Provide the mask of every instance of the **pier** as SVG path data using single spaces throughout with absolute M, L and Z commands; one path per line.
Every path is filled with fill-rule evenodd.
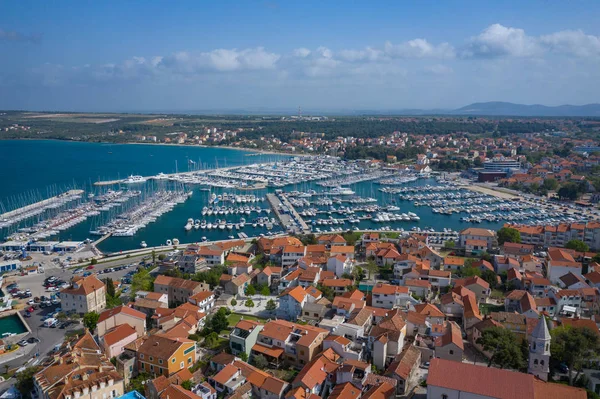
M 287 230 L 291 230 L 298 233 L 310 233 L 311 229 L 297 212 L 293 206 L 289 202 L 285 196 L 281 196 L 281 198 L 275 194 L 267 194 L 267 199 L 282 226 Z M 301 227 L 299 229 L 295 224 L 294 218 Z M 285 213 L 283 209 L 287 209 L 289 213 Z

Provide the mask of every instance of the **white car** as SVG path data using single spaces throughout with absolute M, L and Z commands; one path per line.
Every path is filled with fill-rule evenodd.
M 50 292 L 56 292 L 60 290 L 56 287 L 50 287 L 45 291 Z
M 27 303 L 28 305 L 32 305 L 36 303 L 35 302 L 33 299 L 30 299 Z

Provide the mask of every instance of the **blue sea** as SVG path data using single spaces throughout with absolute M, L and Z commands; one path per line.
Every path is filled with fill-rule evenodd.
M 0 141 L 0 158 L 3 162 L 4 173 L 0 190 L 0 200 L 5 208 L 12 208 L 15 204 L 33 197 L 37 200 L 51 196 L 71 188 L 78 188 L 98 194 L 99 188 L 92 185 L 99 180 L 122 179 L 132 174 L 146 176 L 187 170 L 201 168 L 223 167 L 282 160 L 290 157 L 283 155 L 259 154 L 241 150 L 207 147 L 121 144 L 105 144 L 39 140 Z M 218 218 L 224 218 L 235 223 L 239 221 L 240 215 L 203 217 L 200 212 L 208 203 L 209 193 L 196 186 L 186 188 L 194 192 L 191 198 L 162 216 L 132 237 L 112 237 L 99 244 L 98 248 L 107 253 L 138 248 L 143 240 L 150 246 L 162 245 L 169 239 L 178 238 L 182 243 L 199 242 L 204 236 L 210 240 L 224 239 L 239 232 L 235 230 L 193 230 L 186 232 L 183 228 L 188 218 L 213 221 Z M 377 198 L 379 204 L 394 204 L 400 206 L 402 213 L 415 212 L 422 218 L 417 222 L 397 222 L 379 224 L 368 221 L 361 222 L 360 229 L 376 228 L 387 225 L 408 230 L 415 226 L 430 227 L 439 230 L 446 228 L 457 230 L 467 227 L 466 223 L 460 222 L 461 215 L 448 215 L 434 214 L 429 207 L 414 207 L 412 203 L 396 200 L 396 196 L 378 191 L 379 186 L 371 181 L 349 185 L 358 195 Z M 90 237 L 89 231 L 99 226 L 97 218 L 91 218 L 49 239 L 72 240 L 82 240 Z M 243 231 L 251 237 L 268 232 L 265 228 L 253 228 L 248 223 Z M 313 182 L 286 187 L 286 190 L 298 190 L 319 189 Z M 254 194 L 262 196 L 275 189 L 238 192 L 242 194 Z M 409 183 L 413 185 L 437 184 L 432 178 Z M 501 223 L 480 223 L 478 227 L 498 228 Z M 235 193 L 235 190 L 214 189 L 216 193 Z M 257 215 L 244 216 L 250 222 Z M 268 206 L 266 201 L 260 205 L 264 208 Z M 337 219 L 343 216 L 333 214 Z M 0 231 L 3 236 L 8 232 Z M 327 218 L 326 214 L 318 217 Z

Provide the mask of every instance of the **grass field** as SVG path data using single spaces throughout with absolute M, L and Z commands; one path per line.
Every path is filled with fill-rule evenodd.
M 484 315 L 490 314 L 492 312 L 504 311 L 504 307 L 503 305 L 485 304 L 481 304 L 479 305 L 480 309 L 480 312 Z
M 236 325 L 242 318 L 242 317 L 246 320 L 252 320 L 256 321 L 265 322 L 266 320 L 261 318 L 250 315 L 241 314 L 237 313 L 233 313 L 228 316 L 229 326 L 232 327 Z

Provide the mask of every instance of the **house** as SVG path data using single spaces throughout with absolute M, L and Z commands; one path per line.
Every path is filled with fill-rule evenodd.
M 237 356 L 238 355 L 243 352 L 250 356 L 252 347 L 256 344 L 259 334 L 263 327 L 262 324 L 252 320 L 246 320 L 242 319 L 234 327 L 229 336 L 229 345 L 231 349 L 231 353 Z
M 505 312 L 516 312 L 524 315 L 527 317 L 535 318 L 539 316 L 536 302 L 529 292 L 522 290 L 514 290 L 507 294 L 505 298 Z
M 482 366 L 442 359 L 431 359 L 427 381 L 427 399 L 450 399 L 461 398 L 484 399 L 494 398 L 501 399 L 530 399 L 553 398 L 586 399 L 588 395 L 584 389 L 571 387 L 566 385 L 545 382 L 532 375 L 508 370 Z
M 505 255 L 495 255 L 493 258 L 493 262 L 495 269 L 495 273 L 500 274 L 506 272 L 511 268 L 520 269 L 521 265 L 519 261 L 516 258 Z
M 333 399 L 360 399 L 362 392 L 356 386 L 349 382 L 341 383 L 335 385 L 328 398 Z
M 287 245 L 282 249 L 281 256 L 281 266 L 285 268 L 286 267 L 292 266 L 297 263 L 298 260 L 305 256 L 306 251 L 306 247 L 301 245 Z
M 464 266 L 466 258 L 455 256 L 447 256 L 444 258 L 443 265 L 443 270 L 449 270 L 456 271 L 460 269 Z
M 593 271 L 588 273 L 583 276 L 588 285 L 595 288 L 600 288 L 600 272 L 596 271 Z
M 84 399 L 109 398 L 117 398 L 125 393 L 124 379 L 117 371 L 113 365 L 103 353 L 90 333 L 86 331 L 78 341 L 66 341 L 42 369 L 33 375 L 33 385 L 31 395 L 41 399 L 70 399 L 77 398 Z
M 488 241 L 484 239 L 465 239 L 465 243 L 464 247 L 465 251 L 465 254 L 470 254 L 475 255 L 480 254 L 488 250 Z
M 527 334 L 527 316 L 519 314 L 510 312 L 491 312 L 490 317 L 495 321 L 500 324 L 505 328 L 511 331 L 521 340 L 526 338 Z
M 416 279 L 409 279 L 404 282 L 404 286 L 408 288 L 411 293 L 413 293 L 421 298 L 429 298 L 431 291 L 431 285 L 429 281 Z
M 534 299 L 538 313 L 546 313 L 548 316 L 553 317 L 556 315 L 556 302 L 553 298 L 547 297 L 542 298 L 534 298 Z
M 330 334 L 324 339 L 323 344 L 323 350 L 326 350 L 330 348 L 344 360 L 361 360 L 363 355 L 362 347 L 361 344 L 356 344 L 348 338 L 338 335 L 334 335 Z
M 582 304 L 582 298 L 581 293 L 577 290 L 562 289 L 557 292 L 553 290 L 549 291 L 549 297 L 554 299 L 556 303 L 556 309 L 558 313 L 562 313 L 566 314 L 575 315 L 579 314 Z
M 428 270 L 427 275 L 428 280 L 432 287 L 436 290 L 447 287 L 451 284 L 451 271 L 433 270 Z
M 348 290 L 348 287 L 351 287 L 353 284 L 353 280 L 345 278 L 330 278 L 322 280 L 321 285 L 325 287 L 331 288 L 333 290 L 334 294 L 338 295 L 342 294 Z
M 345 245 L 341 246 L 332 246 L 330 249 L 330 256 L 333 257 L 340 255 L 345 256 L 345 257 L 350 259 L 354 259 L 354 250 L 355 250 L 353 246 L 348 246 Z
M 320 245 L 324 245 L 327 249 L 331 249 L 332 247 L 341 246 L 346 246 L 346 241 L 341 235 L 337 234 L 333 234 L 329 235 L 322 235 L 317 238 L 317 243 Z
M 415 301 L 410 295 L 408 287 L 404 287 L 381 283 L 377 283 L 372 290 L 372 307 L 391 309 L 397 307 L 402 307 L 406 306 L 406 303 Z
M 275 280 L 279 280 L 281 277 L 282 268 L 278 267 L 270 266 L 266 266 L 257 276 L 257 283 L 260 285 L 265 285 L 269 287 L 273 284 Z
M 302 310 L 302 319 L 306 321 L 310 321 L 319 322 L 331 308 L 331 303 L 328 299 L 324 298 L 320 298 L 314 302 L 306 302 Z
M 530 277 L 532 278 L 527 278 L 523 280 L 524 285 L 528 292 L 529 292 L 535 297 L 540 297 L 545 296 L 545 293 L 552 287 L 552 283 L 548 279 L 541 277 Z
M 563 249 L 557 248 L 551 248 L 548 250 L 547 263 L 547 276 L 551 283 L 558 285 L 561 277 L 569 273 L 571 273 L 582 276 L 582 265 L 580 262 L 576 262 L 574 258 L 570 253 Z
M 372 358 L 372 363 L 379 369 L 385 369 L 388 364 L 392 362 L 396 355 L 400 354 L 404 346 L 404 339 L 406 335 L 407 328 L 403 313 L 397 308 L 386 313 L 386 316 L 381 319 L 378 324 L 374 325 L 369 332 L 369 346 L 371 350 Z
M 490 285 L 486 281 L 481 278 L 477 276 L 467 277 L 469 278 L 460 279 L 456 279 L 453 286 L 458 287 L 463 286 L 471 291 L 475 294 L 477 301 L 485 303 L 488 299 L 491 293 Z
M 106 293 L 105 284 L 96 277 L 93 273 L 92 275 L 85 277 L 79 277 L 73 278 L 70 286 L 60 291 L 61 305 L 64 312 L 69 313 L 76 313 L 83 314 L 91 312 L 102 312 L 106 306 Z
M 221 265 L 225 262 L 225 253 L 222 248 L 216 245 L 209 245 L 207 246 L 201 246 L 197 252 L 198 255 L 205 259 L 206 264 L 210 266 Z
M 500 248 L 500 254 L 519 259 L 525 256 L 533 254 L 535 246 L 530 244 L 515 243 L 509 242 L 505 242 Z
M 413 345 L 410 345 L 400 353 L 388 367 L 384 375 L 393 378 L 397 381 L 396 390 L 396 395 L 403 395 L 407 394 L 417 381 L 414 382 L 416 371 L 421 363 L 421 351 Z
M 279 295 L 278 301 L 277 316 L 286 320 L 296 320 L 301 316 L 303 307 L 309 300 L 309 295 L 302 286 L 295 286 L 297 287 L 288 288 Z
M 445 317 L 444 313 L 440 311 L 437 307 L 429 303 L 424 303 L 422 304 L 418 304 L 414 305 L 414 311 L 418 314 L 424 316 L 427 322 L 431 325 L 442 325 L 444 321 Z
M 558 285 L 562 288 L 572 289 L 589 288 L 589 286 L 586 282 L 584 277 L 580 275 L 569 272 L 559 278 Z
M 484 331 L 490 328 L 494 327 L 498 327 L 503 328 L 501 324 L 490 318 L 486 318 L 481 321 L 473 326 L 471 330 L 470 339 L 471 344 L 480 352 L 484 354 L 488 359 L 492 357 L 493 353 L 485 351 L 482 345 L 478 343 L 478 339 L 482 337 Z
M 225 293 L 231 295 L 235 297 L 239 297 L 244 296 L 245 291 L 248 286 L 251 282 L 248 274 L 241 274 L 225 282 L 224 289 Z
M 178 338 L 172 339 L 159 334 L 155 334 L 148 337 L 137 350 L 137 364 L 139 373 L 144 372 L 154 376 L 163 375 L 167 377 L 185 368 L 191 367 L 196 361 L 196 351 L 195 342 L 186 338 Z
M 205 245 L 201 246 L 197 253 L 199 255 L 205 260 L 208 266 L 215 266 L 222 265 L 225 261 L 225 253 L 222 248 L 216 245 Z
M 435 357 L 437 358 L 461 362 L 463 357 L 464 347 L 461 329 L 456 323 L 452 321 L 445 322 L 445 331 L 443 335 L 435 339 Z
M 338 254 L 327 259 L 327 266 L 326 270 L 333 272 L 339 279 L 345 274 L 351 274 L 354 267 L 354 263 L 352 259 L 342 254 Z
M 209 287 L 208 284 L 206 284 L 190 280 L 179 278 L 160 275 L 156 277 L 154 284 L 154 292 L 163 294 L 167 294 L 169 305 L 176 305 L 188 302 L 188 298 L 201 291 L 208 291 Z
M 135 328 L 127 324 L 120 324 L 106 331 L 104 335 L 100 338 L 100 344 L 104 350 L 104 352 L 108 358 L 119 356 L 123 351 L 126 345 L 136 340 L 138 336 Z
M 263 329 L 259 332 L 259 336 L 257 342 L 252 348 L 252 356 L 263 355 L 269 362 L 277 365 L 281 364 L 300 368 L 311 362 L 322 350 L 324 338 L 328 335 L 328 331 L 321 328 L 308 325 L 302 325 L 296 324 L 283 320 L 272 320 L 264 325 Z
M 194 305 L 198 306 L 201 312 L 208 313 L 215 305 L 215 296 L 213 291 L 202 291 L 195 294 L 188 298 L 188 302 Z
M 332 349 L 328 349 L 312 360 L 305 366 L 302 369 L 292 382 L 292 389 L 302 388 L 307 398 L 311 395 L 322 395 L 328 383 L 334 376 L 339 367 L 340 367 L 337 361 L 339 357 Z
M 462 248 L 466 248 L 467 245 L 466 240 L 477 240 L 486 242 L 486 246 L 485 250 L 491 250 L 497 243 L 495 232 L 487 229 L 477 228 L 470 227 L 461 231 L 459 234 L 459 246 Z
M 111 329 L 118 325 L 127 324 L 135 329 L 138 337 L 145 335 L 146 331 L 146 316 L 144 313 L 123 305 L 122 305 L 115 308 L 106 310 L 100 313 L 96 328 L 98 337 L 103 337 L 107 330 Z

